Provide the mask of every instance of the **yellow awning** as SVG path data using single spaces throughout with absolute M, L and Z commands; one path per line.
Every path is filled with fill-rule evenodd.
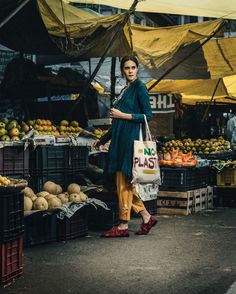
M 158 13 L 175 14 L 197 16 L 213 17 L 218 18 L 236 19 L 236 0 L 207 0 L 209 1 L 203 0 L 157 0 L 145 0 L 141 1 L 137 4 L 136 11 Z M 134 1 L 132 0 L 65 0 L 63 1 L 70 2 L 88 4 L 100 4 L 114 7 L 122 9 L 129 9 Z
M 208 80 L 163 80 L 152 89 L 149 93 L 170 93 L 177 94 L 181 95 L 182 101 L 184 103 L 193 105 L 197 102 L 209 102 L 217 85 L 217 90 L 216 91 L 213 100 L 219 102 L 236 103 L 236 75 L 225 77 L 219 80 Z M 155 81 L 154 79 L 145 85 L 149 88 Z M 218 87 L 217 84 L 219 82 Z

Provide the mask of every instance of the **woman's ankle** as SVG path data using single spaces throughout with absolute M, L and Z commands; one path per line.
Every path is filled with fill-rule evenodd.
M 149 212 L 145 209 L 146 210 L 141 211 L 140 213 L 144 223 L 147 223 L 150 219 L 151 216 Z
M 119 225 L 118 224 L 118 228 L 121 230 L 125 230 L 128 229 L 128 221 L 121 221 Z

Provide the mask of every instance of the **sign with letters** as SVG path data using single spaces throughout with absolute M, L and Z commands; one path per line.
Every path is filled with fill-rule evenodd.
M 150 100 L 151 108 L 153 113 L 170 113 L 175 112 L 175 102 L 174 104 L 175 98 L 173 94 L 167 94 L 151 93 L 150 96 Z

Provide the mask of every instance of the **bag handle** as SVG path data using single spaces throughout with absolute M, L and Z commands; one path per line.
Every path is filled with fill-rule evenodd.
M 144 113 L 145 132 L 145 140 L 147 141 L 149 141 L 147 140 L 152 141 L 152 138 L 150 130 L 147 122 L 146 116 Z M 140 123 L 139 136 L 139 140 L 142 141 L 143 141 L 142 128 L 142 123 Z

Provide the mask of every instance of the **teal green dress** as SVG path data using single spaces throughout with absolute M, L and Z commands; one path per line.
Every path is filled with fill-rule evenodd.
M 113 118 L 111 127 L 107 133 L 101 138 L 101 144 L 103 144 L 110 140 L 109 152 L 108 171 L 109 174 L 113 174 L 118 171 L 122 172 L 125 176 L 131 177 L 132 173 L 133 157 L 133 146 L 134 140 L 139 140 L 139 131 L 140 123 L 144 123 L 144 114 L 145 114 L 148 121 L 152 119 L 152 114 L 149 96 L 146 86 L 137 78 L 124 92 L 120 99 L 114 107 L 125 113 L 132 114 L 132 120 L 121 119 L 117 118 Z M 144 129 L 144 124 L 143 125 L 143 131 Z

